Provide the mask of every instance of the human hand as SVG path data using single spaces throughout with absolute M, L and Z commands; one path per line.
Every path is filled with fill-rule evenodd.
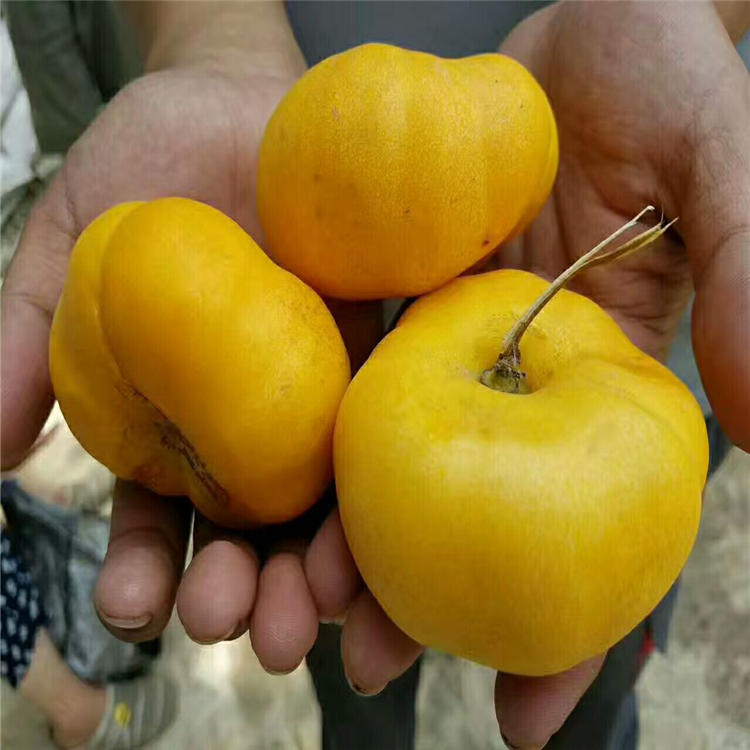
M 610 266 L 586 271 L 571 285 L 606 308 L 641 349 L 664 360 L 691 290 L 695 285 L 694 342 L 706 390 L 726 432 L 742 447 L 750 450 L 750 360 L 745 343 L 749 311 L 747 251 L 750 244 L 750 88 L 746 71 L 716 13 L 709 4 L 568 4 L 550 6 L 518 26 L 501 51 L 522 61 L 544 86 L 556 115 L 560 137 L 560 170 L 552 197 L 526 232 L 500 249 L 488 266 L 525 268 L 551 279 L 648 204 L 663 208 L 667 218 L 681 217 L 676 229 L 653 247 Z M 496 709 L 501 730 L 514 747 L 542 747 L 560 727 L 601 669 L 605 655 L 599 655 L 562 674 L 541 678 L 499 675 L 496 688 Z M 419 652 L 419 646 L 394 627 L 378 626 L 379 660 L 364 659 L 358 632 L 348 629 L 356 611 L 353 607 L 343 629 L 343 658 L 349 679 L 371 693 L 399 674 Z M 366 591 L 358 596 L 382 619 L 388 621 Z
M 40 430 L 53 399 L 47 361 L 49 325 L 66 273 L 69 252 L 82 229 L 106 208 L 123 201 L 179 194 L 209 203 L 233 218 L 262 243 L 255 208 L 255 163 L 263 128 L 274 107 L 299 72 L 290 52 L 277 66 L 270 54 L 246 61 L 242 50 L 192 34 L 185 34 L 192 46 L 198 37 L 211 46 L 191 48 L 189 56 L 174 34 L 158 41 L 151 56 L 160 68 L 123 89 L 71 149 L 58 176 L 31 216 L 2 292 L 3 464 L 15 465 L 25 454 Z M 132 484 L 118 483 L 115 491 L 109 548 L 94 600 L 103 622 L 124 640 L 150 639 L 162 632 L 175 603 L 188 635 L 203 643 L 237 636 L 249 628 L 260 661 L 270 671 L 283 672 L 295 668 L 315 640 L 319 614 L 338 617 L 342 599 L 349 599 L 360 583 L 347 549 L 338 547 L 329 531 L 338 522 L 335 513 L 315 538 L 307 564 L 303 552 L 322 519 L 320 506 L 295 524 L 249 535 L 221 529 L 197 516 L 194 526 L 194 558 L 183 577 L 192 509 L 185 500 L 159 497 Z M 356 306 L 333 302 L 329 303 L 347 341 L 353 365 L 364 358 L 381 333 L 378 305 Z M 279 40 L 283 33 L 235 14 L 268 12 L 269 4 L 229 4 L 232 23 L 223 28 L 245 44 L 246 31 Z M 202 13 L 200 4 L 165 4 L 159 12 Z M 217 5 L 203 6 L 213 19 L 220 15 Z M 205 35 L 207 18 L 200 17 L 198 26 Z M 319 562 L 332 568 L 320 575 Z
M 702 379 L 716 416 L 731 439 L 746 450 L 750 449 L 750 361 L 746 344 L 750 310 L 749 261 L 750 239 L 750 77 L 710 4 L 568 4 L 550 6 L 516 28 L 501 51 L 522 61 L 544 86 L 556 115 L 560 138 L 560 168 L 552 196 L 526 233 L 499 251 L 492 264 L 529 269 L 551 279 L 648 203 L 661 207 L 668 218 L 680 217 L 675 229 L 655 246 L 612 265 L 585 272 L 571 286 L 606 308 L 641 349 L 664 360 L 693 285 L 696 293 L 693 315 L 693 340 Z M 540 747 L 560 727 L 597 674 L 605 657 L 600 656 L 560 675 L 540 679 L 499 675 L 496 688 L 496 708 L 500 727 L 509 742 L 520 747 Z

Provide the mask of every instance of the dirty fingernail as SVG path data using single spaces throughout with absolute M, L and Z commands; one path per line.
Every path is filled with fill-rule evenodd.
M 343 615 L 338 617 L 327 618 L 323 617 L 319 618 L 319 622 L 322 624 L 335 624 L 341 626 L 345 623 L 345 618 Z
M 275 676 L 283 676 L 288 675 L 295 671 L 296 666 L 292 668 L 287 670 L 279 670 L 279 671 L 264 667 L 265 671 L 270 675 Z
M 506 735 L 501 732 L 501 736 L 504 743 L 509 750 L 542 750 L 547 743 L 545 741 L 544 745 L 538 746 L 516 745 L 510 742 L 506 736 Z
M 345 674 L 348 683 L 350 687 L 354 692 L 363 697 L 372 697 L 380 693 L 384 690 L 388 683 L 375 688 L 365 688 L 354 682 Z

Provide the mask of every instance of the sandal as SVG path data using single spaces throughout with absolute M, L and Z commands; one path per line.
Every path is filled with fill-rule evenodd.
M 87 746 L 91 750 L 131 750 L 139 748 L 163 733 L 173 721 L 176 715 L 177 703 L 177 691 L 174 683 L 161 676 L 155 675 L 126 681 L 107 684 L 107 703 L 101 722 Z

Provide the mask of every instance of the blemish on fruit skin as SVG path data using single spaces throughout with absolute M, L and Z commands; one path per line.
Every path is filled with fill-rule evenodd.
M 140 400 L 152 413 L 155 418 L 151 421 L 160 434 L 160 441 L 163 446 L 180 454 L 187 463 L 190 469 L 213 500 L 221 506 L 228 506 L 230 501 L 229 495 L 226 489 L 216 480 L 195 448 L 179 428 L 145 396 L 133 386 L 128 383 L 134 397 Z M 153 476 L 152 469 L 144 465 L 140 465 L 136 470 L 135 480 L 145 484 Z
M 314 173 L 313 176 L 313 182 L 317 183 L 321 181 L 321 175 L 318 173 Z
M 227 490 L 216 480 L 195 448 L 176 425 L 165 417 L 161 429 L 161 442 L 164 446 L 177 452 L 183 457 L 192 472 L 203 486 L 211 498 L 218 504 L 225 507 L 229 505 L 230 499 Z
M 489 237 L 486 237 L 482 243 L 482 246 L 485 247 L 489 245 L 491 241 Z
M 407 216 L 408 216 L 411 214 L 411 210 L 408 206 L 404 211 L 404 215 Z

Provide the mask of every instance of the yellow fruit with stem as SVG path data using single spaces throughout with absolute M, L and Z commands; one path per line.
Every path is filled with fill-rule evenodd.
M 609 239 L 586 255 L 551 285 L 528 272 L 504 270 L 460 278 L 415 302 L 354 378 L 341 404 L 334 437 L 335 474 L 342 522 L 353 556 L 370 590 L 396 624 L 417 641 L 513 674 L 542 675 L 560 672 L 611 647 L 651 612 L 679 575 L 696 537 L 709 456 L 703 413 L 686 387 L 663 366 L 636 348 L 606 312 L 588 298 L 560 289 L 573 275 L 593 263 L 612 260 L 649 243 L 665 229 L 659 224 L 614 251 L 605 252 Z

